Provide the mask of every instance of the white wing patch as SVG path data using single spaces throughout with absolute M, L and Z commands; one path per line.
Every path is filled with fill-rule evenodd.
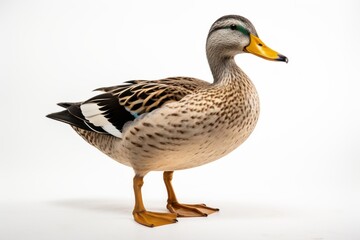
M 104 111 L 100 111 L 100 106 L 95 103 L 85 103 L 80 106 L 81 111 L 84 116 L 89 122 L 98 127 L 100 127 L 110 134 L 116 137 L 120 138 L 122 137 L 122 133 L 104 116 Z

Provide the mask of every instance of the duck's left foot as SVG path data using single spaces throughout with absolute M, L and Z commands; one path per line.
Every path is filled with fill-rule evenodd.
M 168 210 L 173 213 L 176 213 L 178 217 L 204 217 L 208 216 L 208 215 L 219 211 L 219 209 L 215 208 L 208 207 L 204 204 L 183 204 L 176 202 L 171 202 L 173 203 L 168 203 L 167 206 Z

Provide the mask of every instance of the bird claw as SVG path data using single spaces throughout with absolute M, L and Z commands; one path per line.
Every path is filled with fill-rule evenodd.
M 133 212 L 134 220 L 139 223 L 146 226 L 151 227 L 155 227 L 169 224 L 176 223 L 177 219 L 176 220 L 177 215 L 173 213 L 163 213 L 144 211 L 140 211 L 142 212 Z
M 183 204 L 176 202 L 171 202 L 173 203 L 168 203 L 167 206 L 168 210 L 173 213 L 176 213 L 178 217 L 207 217 L 208 215 L 219 211 L 219 209 L 215 208 L 208 207 L 204 204 Z

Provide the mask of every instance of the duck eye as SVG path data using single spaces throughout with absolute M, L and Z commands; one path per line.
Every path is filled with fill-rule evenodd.
M 230 26 L 231 31 L 232 30 L 236 30 L 236 26 L 237 25 L 233 24 L 231 25 Z

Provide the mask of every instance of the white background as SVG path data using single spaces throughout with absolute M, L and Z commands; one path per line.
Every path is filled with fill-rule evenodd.
M 308 239 L 317 240 L 328 239 L 351 240 L 360 239 L 360 93 L 359 55 L 360 51 L 360 1 L 179 1 L 175 2 L 165 1 L 11 1 L 2 0 L 0 4 L 0 77 L 1 81 L 0 196 L 0 239 L 248 239 Z M 174 173 L 174 183 L 179 199 L 185 202 L 206 203 L 222 210 L 206 218 L 179 219 L 179 223 L 152 229 L 135 224 L 131 214 L 133 203 L 132 183 L 133 171 L 113 161 L 86 143 L 66 125 L 47 119 L 44 115 L 61 109 L 54 104 L 63 101 L 80 101 L 92 96 L 91 90 L 98 87 L 115 85 L 131 79 L 154 79 L 182 75 L 212 80 L 205 56 L 205 42 L 208 30 L 216 19 L 227 14 L 239 14 L 251 19 L 264 43 L 290 58 L 289 64 L 268 61 L 244 54 L 235 59 L 256 85 L 261 99 L 261 116 L 256 130 L 246 143 L 223 159 L 202 167 Z M 143 192 L 146 206 L 152 210 L 165 211 L 166 195 L 161 173 L 155 172 L 146 176 Z

